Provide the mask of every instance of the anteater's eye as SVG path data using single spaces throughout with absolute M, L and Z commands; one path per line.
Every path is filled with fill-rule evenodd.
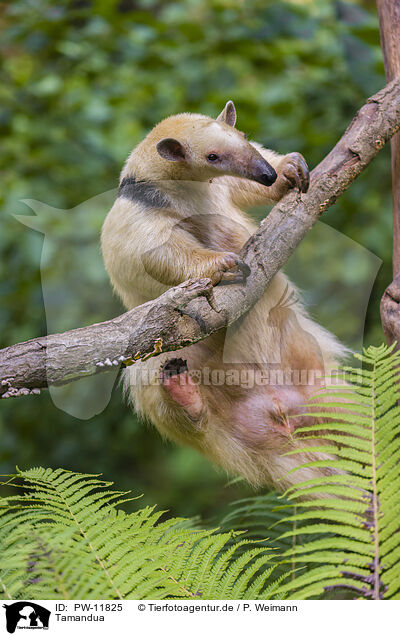
M 207 158 L 208 161 L 213 162 L 217 161 L 219 158 L 217 154 L 213 153 L 212 153 L 208 155 Z

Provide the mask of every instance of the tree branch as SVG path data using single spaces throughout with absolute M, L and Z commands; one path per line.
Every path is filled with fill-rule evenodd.
M 209 279 L 189 281 L 169 290 L 158 298 L 109 321 L 78 329 L 31 340 L 8 347 L 0 351 L 0 392 L 3 398 L 28 394 L 51 384 L 59 385 L 112 369 L 124 362 L 129 364 L 132 358 L 141 359 L 163 352 L 176 350 L 197 342 L 218 330 L 232 323 L 252 307 L 261 296 L 272 278 L 284 264 L 306 234 L 327 208 L 332 205 L 369 163 L 392 135 L 400 129 L 400 78 L 367 100 L 335 147 L 312 172 L 309 192 L 305 195 L 292 191 L 281 200 L 261 223 L 259 230 L 248 240 L 241 253 L 244 261 L 250 266 L 251 272 L 245 285 L 228 285 L 212 288 Z

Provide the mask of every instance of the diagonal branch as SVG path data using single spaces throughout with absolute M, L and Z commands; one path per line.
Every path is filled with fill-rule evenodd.
M 219 286 L 212 290 L 210 280 L 188 281 L 168 291 L 158 298 L 109 321 L 16 344 L 0 351 L 0 393 L 5 397 L 24 395 L 51 384 L 63 384 L 114 368 L 131 357 L 141 358 L 182 348 L 198 341 L 233 322 L 252 307 L 261 296 L 272 278 L 285 263 L 306 234 L 327 208 L 331 206 L 370 162 L 384 145 L 400 128 L 400 79 L 396 79 L 367 100 L 335 147 L 312 172 L 310 188 L 306 195 L 292 192 L 285 196 L 262 222 L 259 229 L 248 241 L 242 251 L 243 260 L 251 267 L 251 273 L 244 285 Z

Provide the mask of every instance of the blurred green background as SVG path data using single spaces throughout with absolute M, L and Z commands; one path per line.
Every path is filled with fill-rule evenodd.
M 2 4 L 1 21 L 0 124 L 2 177 L 0 231 L 0 345 L 5 346 L 64 327 L 76 327 L 119 314 L 122 308 L 111 294 L 99 254 L 98 234 L 112 194 L 101 195 L 117 186 L 120 168 L 130 150 L 158 120 L 170 114 L 186 110 L 216 116 L 229 98 L 236 102 L 240 128 L 253 138 L 283 153 L 296 150 L 304 154 L 312 168 L 330 150 L 365 99 L 385 84 L 375 2 L 231 0 L 185 0 L 167 3 L 154 0 L 83 0 L 52 2 L 41 0 L 16 0 Z M 57 408 L 48 394 L 0 403 L 0 473 L 41 465 L 103 474 L 121 487 L 144 493 L 145 502 L 156 503 L 178 515 L 201 514 L 209 518 L 233 500 L 251 492 L 243 483 L 233 483 L 193 451 L 166 444 L 153 429 L 137 421 L 115 387 L 109 404 L 99 414 L 84 421 Z M 378 256 L 383 263 L 372 291 L 365 327 L 365 343 L 382 343 L 378 301 L 391 278 L 391 252 L 392 244 L 390 159 L 387 147 L 334 207 L 326 212 L 324 222 Z M 303 270 L 298 284 L 305 287 L 313 314 L 351 345 L 362 332 L 363 315 L 355 319 L 354 306 L 343 297 L 343 289 L 368 295 L 374 266 L 349 247 L 344 254 L 333 230 L 328 228 L 305 244 L 294 269 Z M 70 389 L 78 404 L 110 390 L 82 387 Z M 47 204 L 30 203 L 40 220 L 27 222 L 41 233 L 21 224 L 13 215 L 32 214 L 21 200 L 30 199 Z

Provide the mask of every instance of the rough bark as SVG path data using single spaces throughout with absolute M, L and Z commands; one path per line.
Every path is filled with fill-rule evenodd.
M 400 132 L 391 138 L 392 176 L 393 218 L 393 281 L 386 290 L 381 301 L 381 319 L 385 335 L 390 345 L 395 341 L 400 345 L 400 298 L 399 289 L 400 259 Z M 380 29 L 381 43 L 384 60 L 387 83 L 400 77 L 400 0 L 377 0 Z
M 385 291 L 381 303 L 382 323 L 386 339 L 389 344 L 393 343 L 395 340 L 398 344 L 400 341 L 399 327 L 400 315 L 400 273 L 399 273 Z
M 400 129 L 400 80 L 397 79 L 369 99 L 359 111 L 336 146 L 312 172 L 309 191 L 305 195 L 292 191 L 282 199 L 262 222 L 259 229 L 248 241 L 242 251 L 243 260 L 249 265 L 251 272 L 245 285 L 218 286 L 213 291 L 209 280 L 188 281 L 168 291 L 157 299 L 132 310 L 112 320 L 59 334 L 38 338 L 0 350 L 0 393 L 5 397 L 22 395 L 52 384 L 62 384 L 108 370 L 124 362 L 182 348 L 198 341 L 231 323 L 251 308 L 261 296 L 271 279 L 284 264 L 306 234 L 329 206 L 333 204 L 376 155 L 388 139 Z

